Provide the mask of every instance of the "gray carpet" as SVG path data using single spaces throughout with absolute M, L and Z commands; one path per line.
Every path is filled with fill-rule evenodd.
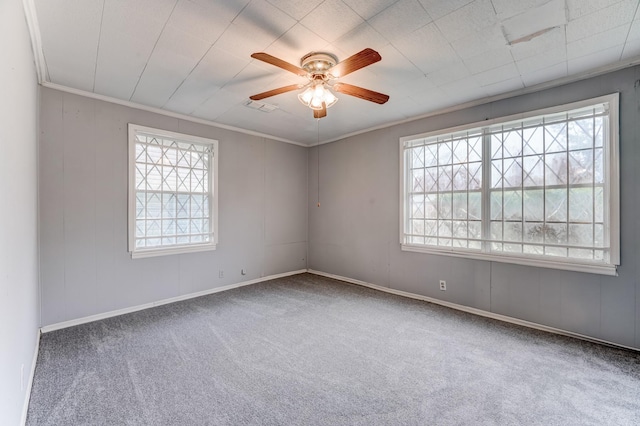
M 27 425 L 512 425 L 516 424 L 565 425 L 640 425 L 640 354 L 531 330 L 313 275 L 302 274 L 44 334 L 41 339 Z

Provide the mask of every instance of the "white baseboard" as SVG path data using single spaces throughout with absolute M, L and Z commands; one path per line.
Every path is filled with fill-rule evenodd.
M 638 352 L 640 349 L 572 332 L 512 317 L 458 304 L 404 291 L 386 287 L 346 277 L 314 270 L 308 268 L 307 272 L 313 274 L 330 278 L 370 288 L 392 294 L 428 302 L 465 312 L 522 326 L 543 331 L 605 345 L 617 348 L 621 348 Z
M 158 301 L 134 306 L 85 317 L 57 323 L 41 327 L 41 332 L 45 333 L 86 323 L 117 316 L 159 306 L 224 291 L 257 283 L 288 276 L 295 275 L 307 272 L 306 268 L 301 270 L 293 271 L 267 276 L 252 280 L 237 283 L 188 294 L 165 299 Z
M 21 420 L 20 425 L 24 426 L 26 423 L 29 405 L 31 393 L 35 372 L 39 350 L 40 337 L 41 333 L 39 329 L 37 332 L 36 341 L 34 352 L 32 359 L 31 367 L 29 376 L 29 380 L 27 384 L 25 397 L 24 400 Z

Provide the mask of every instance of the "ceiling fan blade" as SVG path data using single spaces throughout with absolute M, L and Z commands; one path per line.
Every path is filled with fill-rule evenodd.
M 326 105 L 323 101 L 322 106 L 323 108 L 320 110 L 313 110 L 314 119 L 315 118 L 317 119 L 325 117 L 327 114 L 327 110 Z
M 366 48 L 337 64 L 327 72 L 337 79 L 381 60 L 380 54 L 374 50 L 369 48 Z
M 259 52 L 257 53 L 252 53 L 251 57 L 267 63 L 278 67 L 290 72 L 304 77 L 308 74 L 306 70 L 283 60 L 263 52 Z
M 384 94 L 366 89 L 356 86 L 344 83 L 336 83 L 332 88 L 337 92 L 356 97 L 369 101 L 380 104 L 384 104 L 389 100 L 389 96 Z
M 256 101 L 259 100 L 284 93 L 299 89 L 304 86 L 301 84 L 295 84 L 286 86 L 271 90 L 254 95 L 249 98 Z

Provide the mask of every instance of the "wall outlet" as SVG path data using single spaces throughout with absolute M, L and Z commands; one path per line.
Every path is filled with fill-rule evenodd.
M 439 286 L 440 290 L 445 291 L 446 291 L 446 281 L 444 280 L 440 280 L 439 282 Z
M 219 278 L 224 278 L 224 272 L 223 270 L 219 270 Z

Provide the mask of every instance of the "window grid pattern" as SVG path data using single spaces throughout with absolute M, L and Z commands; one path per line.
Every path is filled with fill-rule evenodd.
M 207 145 L 181 141 L 137 132 L 135 139 L 135 245 L 137 249 L 181 246 L 185 245 L 206 244 L 213 240 L 211 221 L 210 176 L 210 166 L 212 162 L 212 148 Z
M 607 231 L 606 186 L 606 150 L 609 114 L 606 102 L 594 106 L 471 130 L 461 133 L 404 141 L 405 195 L 404 244 L 427 246 L 453 250 L 467 250 L 488 253 L 565 258 L 600 263 L 609 262 L 610 249 Z
M 482 135 L 476 132 L 448 136 L 432 142 L 427 140 L 415 141 L 409 151 L 410 191 L 411 205 L 406 233 L 412 243 L 449 247 L 479 249 L 481 245 L 482 232 L 481 193 L 483 170 L 482 163 Z
M 608 259 L 604 226 L 604 151 L 603 136 L 606 131 L 606 111 L 601 107 L 580 110 L 524 123 L 497 126 L 489 129 L 487 137 L 491 146 L 490 231 L 490 251 L 496 252 L 534 254 L 600 261 Z

